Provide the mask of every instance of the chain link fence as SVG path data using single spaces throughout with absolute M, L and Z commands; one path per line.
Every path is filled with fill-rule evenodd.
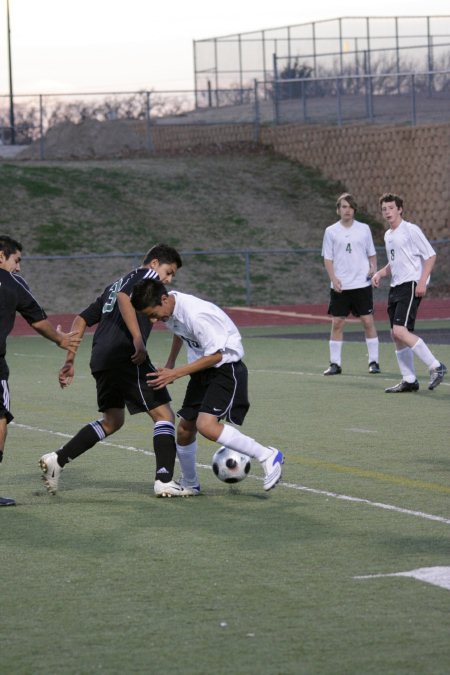
M 229 35 L 194 41 L 194 73 L 196 90 L 206 89 L 210 84 L 215 91 L 227 88 L 247 88 L 255 79 L 270 82 L 276 71 L 291 80 L 294 73 L 301 78 L 307 72 L 312 78 L 343 75 L 350 71 L 356 75 L 373 74 L 377 68 L 384 71 L 388 62 L 394 71 L 425 71 L 449 67 L 448 54 L 450 42 L 450 16 L 389 17 L 345 17 Z
M 195 294 L 223 306 L 254 306 L 296 304 L 319 304 L 328 302 L 328 278 L 324 268 L 320 248 L 304 248 L 297 249 L 182 251 L 183 264 L 172 286 L 184 292 Z M 48 313 L 77 313 L 91 302 L 107 285 L 141 263 L 144 253 L 120 253 L 62 256 L 24 256 L 22 266 L 23 275 Z M 450 240 L 432 241 L 438 256 L 429 291 L 431 297 L 450 297 Z M 388 282 L 384 281 L 381 288 L 375 291 L 376 300 L 386 300 L 388 291 Z M 379 267 L 385 265 L 385 251 L 383 247 L 377 247 Z

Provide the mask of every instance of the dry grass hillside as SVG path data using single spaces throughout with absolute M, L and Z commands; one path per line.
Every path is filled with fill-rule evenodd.
M 136 258 L 119 255 L 143 252 L 156 242 L 165 241 L 183 252 L 206 251 L 209 255 L 196 256 L 186 255 L 177 283 L 184 290 L 199 293 L 222 304 L 245 304 L 245 256 L 230 251 L 312 248 L 317 251 L 307 254 L 276 252 L 250 256 L 251 304 L 279 304 L 301 302 L 326 302 L 327 284 L 318 250 L 321 245 L 324 227 L 335 220 L 334 201 L 345 186 L 327 182 L 316 172 L 268 152 L 249 147 L 245 152 L 223 152 L 208 156 L 152 158 L 127 160 L 42 162 L 4 161 L 0 166 L 1 230 L 21 240 L 25 246 L 25 256 L 57 256 L 107 254 L 118 257 L 41 260 L 24 260 L 23 273 L 49 312 L 76 311 L 82 307 L 112 279 L 134 266 Z M 372 222 L 376 241 L 381 242 L 381 225 Z M 229 251 L 221 255 L 212 255 L 213 251 Z

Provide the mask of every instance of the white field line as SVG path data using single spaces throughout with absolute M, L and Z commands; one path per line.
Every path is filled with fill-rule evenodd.
M 369 506 L 393 512 L 412 516 L 445 524 L 450 526 L 450 519 L 420 511 L 417 511 L 370 500 L 318 489 L 312 488 L 306 486 L 280 481 L 279 486 L 284 488 L 308 493 L 348 502 Z M 23 424 L 11 422 L 11 426 L 34 432 L 38 432 L 65 438 L 72 438 L 71 434 L 64 433 Z M 154 456 L 154 452 L 140 448 L 105 441 L 101 441 L 102 445 L 144 454 L 148 456 Z M 198 467 L 204 469 L 211 470 L 211 466 L 207 464 L 196 463 Z M 264 479 L 249 473 L 249 477 L 261 482 Z
M 249 373 L 254 374 L 263 374 L 287 376 L 304 376 L 311 377 L 320 376 L 320 380 L 324 378 L 320 371 L 312 372 L 290 370 L 292 371 L 285 371 L 274 369 L 253 369 L 249 368 Z M 376 382 L 389 382 L 398 381 L 401 377 L 400 373 L 398 376 L 385 377 L 381 374 L 375 376 L 367 373 L 366 375 L 358 375 L 341 373 L 338 377 L 343 379 L 346 378 L 354 380 L 368 380 Z M 450 387 L 450 382 L 443 381 L 439 386 Z M 422 384 L 421 390 L 425 391 L 425 383 L 428 387 L 428 381 Z M 420 379 L 420 373 L 417 378 Z

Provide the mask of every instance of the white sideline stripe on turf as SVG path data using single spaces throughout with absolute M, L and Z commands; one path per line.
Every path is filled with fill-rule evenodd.
M 361 576 L 354 576 L 353 579 L 361 579 L 363 580 L 390 577 L 408 577 L 443 588 L 450 590 L 450 567 L 446 566 L 435 566 L 433 567 L 425 567 L 403 572 L 365 575 Z
M 283 481 L 280 481 L 278 485 L 285 488 L 327 497 L 343 501 L 370 506 L 381 509 L 394 512 L 413 516 L 450 525 L 450 519 L 439 516 L 379 502 L 375 502 L 364 498 L 360 498 L 333 492 L 313 488 Z M 65 438 L 70 438 L 74 435 L 17 423 L 13 421 L 10 425 L 23 429 L 35 432 L 40 432 Z M 116 448 L 137 452 L 150 456 L 154 456 L 153 452 L 140 448 L 104 441 L 100 441 L 101 444 Z M 199 468 L 211 470 L 211 465 L 196 463 Z M 261 477 L 250 474 L 248 475 L 258 481 L 264 481 Z

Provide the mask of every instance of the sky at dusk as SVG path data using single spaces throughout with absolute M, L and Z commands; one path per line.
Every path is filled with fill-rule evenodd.
M 272 28 L 340 17 L 361 16 L 385 16 L 450 15 L 449 0 L 430 0 L 425 4 L 416 0 L 381 0 L 371 3 L 354 0 L 343 0 L 337 4 L 329 0 L 319 0 L 307 6 L 297 0 L 266 1 L 232 0 L 222 3 L 203 0 L 177 0 L 155 3 L 145 0 L 76 0 L 10 0 L 10 10 L 14 94 L 90 92 L 192 89 L 194 85 L 193 72 L 193 40 Z M 0 95 L 9 92 L 6 17 L 6 0 L 0 0 Z

